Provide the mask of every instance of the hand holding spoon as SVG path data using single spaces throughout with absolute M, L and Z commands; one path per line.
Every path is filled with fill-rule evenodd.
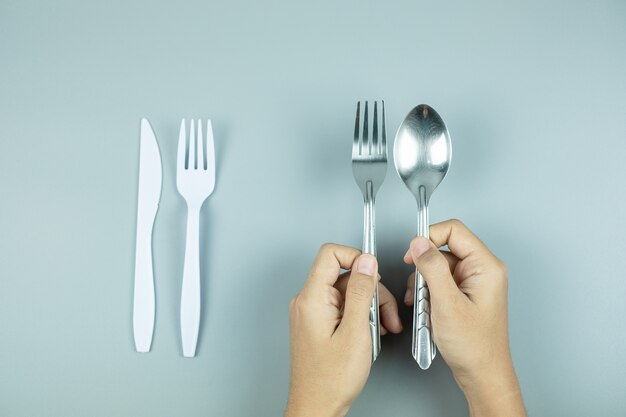
M 397 131 L 394 146 L 394 161 L 397 172 L 408 188 L 416 198 L 418 209 L 418 226 L 417 235 L 429 238 L 428 205 L 431 195 L 444 178 L 449 168 L 452 153 L 450 137 L 446 127 L 442 119 L 434 109 L 427 105 L 421 104 L 409 112 Z M 430 299 L 428 289 L 424 280 L 420 273 L 416 269 L 415 280 L 412 351 L 414 357 L 421 369 L 428 369 L 437 353 L 432 335 L 432 327 L 430 319 Z

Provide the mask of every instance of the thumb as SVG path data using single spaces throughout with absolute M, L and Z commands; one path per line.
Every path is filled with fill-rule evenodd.
M 458 295 L 459 291 L 451 274 L 449 264 L 443 255 L 430 240 L 423 237 L 417 237 L 411 242 L 409 250 L 414 263 L 426 282 L 431 296 L 431 300 L 435 300 Z
M 362 326 L 367 327 L 369 324 L 369 311 L 378 281 L 378 266 L 376 258 L 370 254 L 362 254 L 354 263 L 347 286 L 345 296 L 344 312 L 340 327 L 342 327 L 349 331 L 358 328 Z

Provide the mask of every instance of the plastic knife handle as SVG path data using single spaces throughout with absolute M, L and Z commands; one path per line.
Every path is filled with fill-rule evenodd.
M 150 352 L 153 334 L 155 315 L 155 298 L 151 244 L 152 240 L 152 223 L 142 222 L 146 224 L 138 224 L 137 233 L 135 264 L 134 294 L 133 313 L 133 330 L 136 352 Z

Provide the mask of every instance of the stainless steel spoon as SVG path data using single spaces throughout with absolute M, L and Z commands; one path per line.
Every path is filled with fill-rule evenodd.
M 418 209 L 418 222 L 417 235 L 429 238 L 428 205 L 431 195 L 446 175 L 450 164 L 452 151 L 450 137 L 446 127 L 442 119 L 436 111 L 427 105 L 421 104 L 409 112 L 397 131 L 394 146 L 394 161 L 397 172 L 408 188 L 416 198 Z M 430 300 L 428 288 L 421 274 L 416 269 L 415 280 L 413 326 L 412 353 L 414 358 L 422 369 L 428 369 L 436 354 L 436 349 L 432 335 L 432 327 L 430 319 Z

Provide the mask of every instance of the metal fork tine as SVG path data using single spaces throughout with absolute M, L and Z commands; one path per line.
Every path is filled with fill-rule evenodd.
M 372 137 L 373 139 L 372 143 L 373 153 L 376 154 L 380 154 L 378 136 L 378 116 L 377 101 L 374 101 L 373 122 L 373 133 Z
M 205 168 L 205 159 L 206 161 L 204 150 L 203 141 L 204 143 L 204 138 L 202 126 L 202 122 L 199 118 L 197 125 L 198 132 L 197 133 L 197 150 L 198 148 L 197 157 L 198 161 L 197 165 L 197 169 L 204 170 Z
M 382 153 L 386 158 L 387 154 L 386 133 L 385 116 L 385 105 L 384 100 L 381 100 L 382 108 Z
M 371 144 L 369 140 L 368 131 L 368 101 L 365 101 L 364 111 L 363 132 L 362 136 L 363 140 L 363 147 L 366 149 L 363 149 L 362 153 L 365 154 L 371 154 Z
M 194 119 L 191 119 L 190 124 L 189 146 L 188 169 L 197 169 L 197 161 L 196 154 L 197 156 L 196 148 L 197 150 L 195 123 Z
M 355 121 L 355 127 L 353 145 L 352 152 L 353 156 L 356 156 L 360 154 L 359 132 L 360 116 L 360 102 L 361 101 L 357 102 L 357 107 Z
M 177 169 L 187 169 L 186 140 L 186 132 L 185 119 L 182 119 L 180 127 L 178 146 L 177 161 Z

